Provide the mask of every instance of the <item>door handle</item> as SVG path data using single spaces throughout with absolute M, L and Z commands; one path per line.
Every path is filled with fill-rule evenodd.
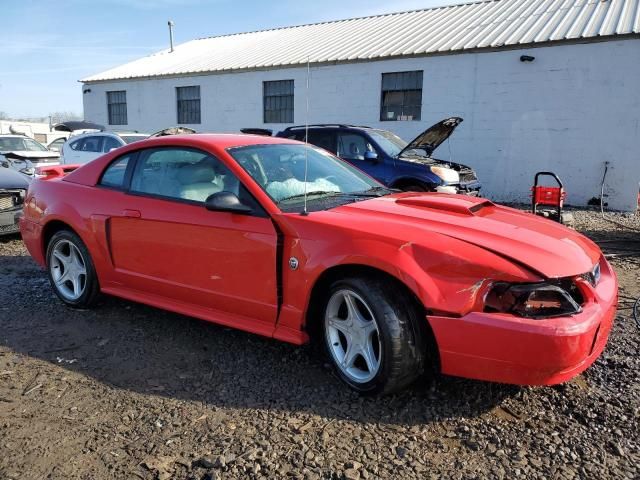
M 141 218 L 141 214 L 140 211 L 136 210 L 129 209 L 125 209 L 122 213 L 124 217 L 131 218 Z

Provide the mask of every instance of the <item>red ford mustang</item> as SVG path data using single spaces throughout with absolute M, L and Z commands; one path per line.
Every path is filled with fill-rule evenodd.
M 561 225 L 478 198 L 432 193 L 395 193 L 323 150 L 290 140 L 244 135 L 190 135 L 150 139 L 118 149 L 57 180 L 34 180 L 27 195 L 20 231 L 32 256 L 47 269 L 53 289 L 66 305 L 85 308 L 93 304 L 99 291 L 296 344 L 316 340 L 322 343 L 340 378 L 361 393 L 386 393 L 407 386 L 427 368 L 436 367 L 445 374 L 516 384 L 548 385 L 566 381 L 589 367 L 602 352 L 611 328 L 617 304 L 617 279 L 595 243 Z

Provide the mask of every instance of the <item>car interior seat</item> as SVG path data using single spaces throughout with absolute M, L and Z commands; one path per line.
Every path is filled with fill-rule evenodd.
M 206 158 L 197 163 L 185 165 L 178 170 L 177 179 L 180 184 L 179 197 L 184 199 L 204 202 L 210 195 L 220 192 L 224 190 L 224 177 L 218 174 L 211 163 Z

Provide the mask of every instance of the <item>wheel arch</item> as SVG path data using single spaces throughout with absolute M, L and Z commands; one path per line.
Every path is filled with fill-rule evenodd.
M 63 230 L 67 230 L 72 232 L 79 236 L 78 232 L 70 225 L 66 222 L 58 219 L 52 219 L 46 223 L 43 227 L 41 238 L 42 238 L 42 242 L 41 249 L 43 257 L 46 263 L 46 254 L 49 243 L 52 237 L 58 232 Z
M 413 290 L 403 281 L 385 270 L 368 265 L 353 263 L 346 263 L 332 266 L 323 271 L 317 278 L 310 292 L 308 306 L 304 321 L 304 327 L 313 342 L 318 339 L 321 332 L 321 319 L 323 302 L 330 286 L 333 281 L 351 276 L 378 277 L 392 283 L 406 294 L 413 306 L 418 312 L 420 320 L 418 326 L 421 330 L 428 352 L 432 352 L 437 367 L 439 370 L 439 352 L 435 336 L 427 319 L 428 307 L 420 299 L 417 293 Z
M 435 190 L 438 184 L 426 179 L 415 177 L 408 177 L 407 176 L 394 179 L 389 185 L 392 188 L 396 188 L 401 190 L 405 187 L 412 185 L 418 185 L 422 187 L 426 190 Z

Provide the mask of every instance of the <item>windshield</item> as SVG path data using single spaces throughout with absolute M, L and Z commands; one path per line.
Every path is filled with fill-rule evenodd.
M 143 140 L 149 137 L 146 135 L 119 135 L 121 139 L 126 143 L 124 144 L 128 144 Z
M 388 156 L 395 157 L 407 146 L 407 143 L 399 137 L 391 132 L 383 130 L 369 130 L 368 132 L 371 137 Z
M 309 211 L 322 210 L 369 197 L 384 195 L 391 192 L 376 181 L 325 151 L 308 145 L 288 144 L 270 144 L 268 145 L 256 145 L 227 149 L 230 154 L 253 178 L 284 212 L 300 211 L 304 203 L 305 185 L 305 158 L 307 162 L 306 177 L 307 207 Z
M 26 137 L 10 137 L 6 138 L 0 138 L 0 151 L 48 151 L 47 148 L 42 145 L 34 140 Z

